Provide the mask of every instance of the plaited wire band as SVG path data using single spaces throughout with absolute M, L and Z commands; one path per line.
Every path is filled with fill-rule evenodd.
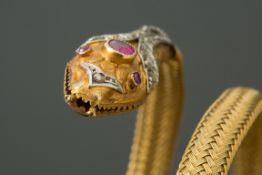
M 127 175 L 166 175 L 170 173 L 171 164 L 173 155 L 174 146 L 177 134 L 178 127 L 179 125 L 183 102 L 182 57 L 178 49 L 176 51 L 176 56 L 172 58 L 172 51 L 169 50 L 167 46 L 160 46 L 156 49 L 155 53 L 158 59 L 160 77 L 160 81 L 155 89 L 151 93 L 138 113 L 133 144 L 132 147 L 129 161 Z
M 262 169 L 261 164 L 262 156 L 261 145 L 262 147 L 261 136 L 259 140 L 258 138 L 262 131 L 261 127 L 262 121 L 261 117 L 262 105 L 262 98 L 260 93 L 253 89 L 239 87 L 226 90 L 213 104 L 204 115 L 197 126 L 189 142 L 178 168 L 177 175 L 221 175 L 228 174 L 231 164 L 239 148 L 239 154 L 236 158 L 236 162 L 233 171 L 238 175 L 250 174 L 255 175 L 262 174 Z M 240 146 L 242 142 L 250 129 L 249 135 L 245 140 L 241 149 Z

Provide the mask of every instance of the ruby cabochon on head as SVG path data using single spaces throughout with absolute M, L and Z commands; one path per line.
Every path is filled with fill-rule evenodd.
M 134 56 L 136 52 L 134 47 L 130 44 L 124 41 L 114 39 L 110 39 L 112 40 L 107 41 L 107 46 L 109 47 L 114 51 L 122 55 L 127 56 Z
M 136 51 L 134 47 L 130 44 L 127 42 L 119 40 L 113 39 L 110 40 L 106 42 L 106 46 L 110 48 L 110 50 L 111 50 L 120 54 L 124 56 L 126 56 L 131 57 L 135 55 Z M 75 51 L 79 54 L 82 55 L 86 53 L 90 50 L 90 46 L 88 45 L 82 45 Z

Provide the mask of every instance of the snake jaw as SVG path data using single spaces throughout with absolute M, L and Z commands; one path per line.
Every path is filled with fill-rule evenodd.
M 76 111 L 83 115 L 88 116 L 106 115 L 111 114 L 124 112 L 137 109 L 141 104 L 141 103 L 132 104 L 124 105 L 125 104 L 121 105 L 100 105 L 90 102 L 92 101 L 87 101 L 81 97 L 80 97 L 76 95 L 70 95 L 65 97 L 68 97 L 65 99 L 66 103 L 68 103 L 71 108 Z
M 73 88 L 71 83 L 72 71 L 70 68 L 70 65 L 67 65 L 65 71 L 64 88 L 64 92 L 65 102 L 74 110 L 84 115 L 92 116 L 97 114 L 94 106 L 95 99 L 94 99 L 91 101 L 79 94 L 75 93 L 72 92 L 72 88 Z M 78 85 L 79 87 L 82 85 Z

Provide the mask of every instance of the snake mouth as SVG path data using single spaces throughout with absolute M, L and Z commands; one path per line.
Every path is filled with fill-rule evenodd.
M 65 100 L 68 105 L 75 111 L 78 112 L 83 115 L 91 116 L 95 115 L 95 111 L 93 110 L 93 106 L 92 106 L 90 101 L 87 101 L 83 99 L 84 98 L 78 96 L 75 94 L 71 94 L 69 95 L 65 95 Z
M 119 105 L 115 106 L 107 105 L 109 106 L 105 105 L 97 105 L 95 106 L 96 112 L 96 114 L 103 114 L 118 113 L 134 110 L 138 108 L 141 104 L 134 104 L 130 105 L 130 104 L 128 105 Z
M 67 64 L 65 71 L 65 75 L 64 78 L 65 76 L 64 83 L 64 95 L 67 96 L 71 95 L 70 85 L 69 84 L 70 82 L 71 72 Z
M 83 115 L 87 116 L 108 115 L 113 114 L 120 113 L 137 109 L 141 104 L 123 105 L 91 105 L 91 103 L 90 101 L 86 101 L 81 97 L 77 98 L 74 94 L 72 94 L 70 100 L 67 100 L 67 102 L 71 108 Z
M 81 98 L 82 97 L 77 98 L 75 94 L 72 94 L 70 85 L 71 71 L 69 68 L 69 67 L 67 64 L 65 71 L 64 88 L 65 101 L 71 106 L 75 109 L 81 113 L 83 112 L 86 113 L 90 111 L 91 105 L 90 101 L 86 101 Z
M 67 65 L 65 70 L 64 89 L 64 94 L 66 103 L 75 111 L 78 112 L 83 115 L 88 116 L 105 115 L 119 113 L 134 110 L 138 108 L 141 104 L 142 103 L 126 104 L 109 104 L 105 105 L 99 104 L 95 104 L 89 100 L 86 100 L 88 99 L 82 97 L 83 95 L 72 93 L 70 85 L 71 71 L 70 69 Z
M 91 107 L 91 105 L 89 101 L 86 102 L 81 99 L 83 98 L 77 98 L 75 101 L 76 106 L 80 108 L 84 108 L 85 113 L 86 112 L 89 112 L 89 110 Z

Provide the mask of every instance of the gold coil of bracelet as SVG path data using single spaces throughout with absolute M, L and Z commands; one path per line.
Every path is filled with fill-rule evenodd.
M 177 175 L 221 175 L 228 174 L 232 162 L 235 158 L 232 169 L 233 173 L 239 175 L 262 175 L 262 140 L 260 135 L 262 132 L 262 96 L 258 91 L 248 88 L 237 87 L 226 90 L 211 106 L 201 119 L 194 132 L 190 140 L 179 165 Z

